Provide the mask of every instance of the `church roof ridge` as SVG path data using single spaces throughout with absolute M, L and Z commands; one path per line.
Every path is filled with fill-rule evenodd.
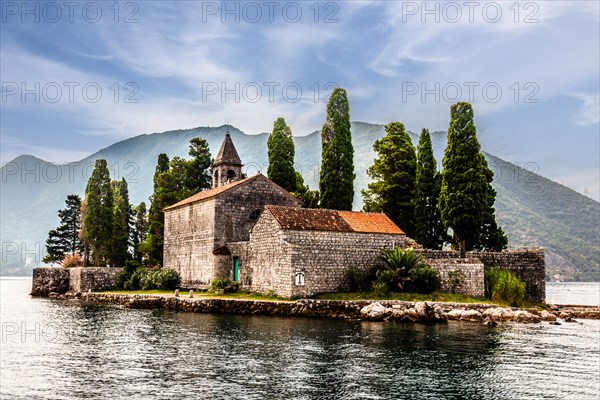
M 164 210 L 169 210 L 188 204 L 212 198 L 235 187 L 242 185 L 254 180 L 263 175 L 259 173 L 255 175 L 238 181 L 237 181 L 214 188 L 204 190 L 197 193 L 168 207 L 164 208 Z

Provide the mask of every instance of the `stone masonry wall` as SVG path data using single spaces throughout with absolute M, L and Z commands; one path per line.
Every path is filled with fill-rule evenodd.
M 369 233 L 342 232 L 300 231 L 284 231 L 283 239 L 291 245 L 292 254 L 291 259 L 291 268 L 287 276 L 287 284 L 291 286 L 292 297 L 300 297 L 309 296 L 317 293 L 332 292 L 344 289 L 346 284 L 345 273 L 348 269 L 353 267 L 368 270 L 381 264 L 379 257 L 382 249 L 396 246 L 405 247 L 410 240 L 404 235 Z M 296 272 L 304 273 L 304 286 L 295 286 L 295 276 Z
M 472 253 L 483 261 L 485 266 L 497 266 L 509 270 L 526 283 L 526 298 L 535 301 L 545 301 L 546 292 L 545 291 L 545 262 L 543 249 L 537 249 L 535 250 L 520 250 L 501 252 L 486 252 Z
M 123 270 L 120 268 L 70 268 L 68 270 L 70 275 L 69 286 L 69 291 L 74 292 L 102 291 L 114 289 L 116 283 L 117 275 Z
M 182 286 L 188 288 L 195 288 L 208 285 L 213 277 L 214 258 L 213 254 L 215 238 L 215 199 L 207 199 L 207 200 L 187 205 L 165 212 L 164 261 L 164 267 L 178 270 L 182 280 Z
M 32 287 L 31 296 L 48 296 L 51 292 L 63 294 L 69 290 L 69 271 L 64 268 L 54 268 L 49 267 L 45 268 L 34 268 L 33 271 Z
M 265 205 L 276 205 L 294 207 L 299 207 L 299 201 L 280 188 L 263 176 L 259 176 L 247 184 L 237 186 L 219 195 L 216 200 L 215 207 L 215 246 L 217 247 L 225 245 L 230 242 L 248 241 L 250 232 L 258 217 L 257 213 L 262 211 Z
M 248 250 L 247 261 L 242 260 L 241 274 L 243 278 L 242 286 L 244 289 L 261 292 L 272 292 L 283 297 L 292 297 L 293 273 L 291 261 L 291 246 L 283 240 L 282 233 L 277 222 L 271 213 L 265 211 L 252 229 Z
M 485 267 L 490 267 L 495 266 L 509 270 L 526 283 L 526 299 L 534 301 L 545 301 L 545 272 L 544 249 L 526 249 L 524 250 L 517 250 L 497 252 L 468 252 L 467 257 L 480 259 Z M 459 258 L 459 252 L 453 251 L 416 250 L 428 258 L 433 264 L 434 260 L 450 260 Z
M 108 290 L 114 288 L 116 282 L 116 278 L 121 269 L 119 268 L 57 268 L 48 267 L 44 268 L 34 268 L 33 273 L 31 296 L 48 296 L 51 292 L 62 294 L 69 292 L 76 292 L 99 291 Z
M 164 266 L 178 271 L 182 279 L 182 287 L 193 289 L 208 289 L 212 278 L 230 276 L 232 256 L 214 255 L 214 250 L 234 242 L 248 241 L 249 233 L 256 220 L 257 215 L 267 204 L 287 206 L 299 206 L 299 201 L 261 175 L 250 182 L 236 186 L 212 198 L 182 206 L 165 212 Z M 243 269 L 240 264 L 240 274 Z
M 428 262 L 434 270 L 439 271 L 441 282 L 441 291 L 446 292 L 454 292 L 471 296 L 484 296 L 484 266 L 479 259 L 466 258 L 462 259 L 458 258 L 454 259 L 443 259 L 430 259 Z M 453 287 L 451 280 L 451 273 L 458 273 L 462 273 L 464 279 L 462 283 Z

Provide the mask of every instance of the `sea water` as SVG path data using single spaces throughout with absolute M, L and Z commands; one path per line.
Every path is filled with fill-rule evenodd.
M 479 323 L 452 322 L 444 324 L 383 323 L 326 319 L 202 314 L 130 309 L 86 304 L 80 302 L 29 297 L 31 280 L 2 278 L 0 282 L 2 338 L 0 345 L 0 399 L 12 399 L 286 399 L 598 399 L 600 395 L 600 321 L 587 320 L 555 326 L 547 324 L 504 324 L 491 328 Z M 567 291 L 581 293 L 577 289 L 574 283 Z M 578 303 L 573 297 L 564 303 Z M 549 285 L 549 298 L 554 289 Z

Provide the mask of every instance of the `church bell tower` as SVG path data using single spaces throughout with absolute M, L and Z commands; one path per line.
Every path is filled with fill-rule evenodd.
M 228 128 L 222 145 L 213 164 L 213 180 L 212 187 L 215 188 L 223 185 L 241 180 L 242 176 L 242 167 L 243 165 L 235 147 L 231 139 Z

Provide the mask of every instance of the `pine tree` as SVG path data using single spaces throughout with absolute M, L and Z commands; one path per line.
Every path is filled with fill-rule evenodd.
M 353 159 L 354 152 L 352 142 L 349 103 L 345 89 L 335 88 L 327 105 L 327 116 L 321 132 L 322 146 L 322 161 L 319 186 L 320 194 L 320 206 L 324 208 L 343 210 L 351 210 L 354 196 L 354 181 L 355 177 Z
M 42 262 L 47 263 L 56 263 L 61 264 L 64 258 L 67 253 L 67 249 L 64 242 L 63 238 L 58 229 L 53 229 L 48 232 L 48 237 L 46 240 L 46 254 L 42 260 Z
M 89 244 L 92 250 L 92 258 L 95 266 L 105 265 L 112 241 L 113 203 L 113 193 L 111 185 L 110 175 L 106 160 L 101 159 L 96 161 L 94 170 L 88 182 L 86 189 L 86 212 L 84 222 L 84 238 Z
M 294 192 L 296 189 L 296 172 L 294 166 L 295 149 L 291 130 L 287 125 L 283 117 L 279 117 L 274 123 L 274 128 L 267 141 L 268 151 L 268 156 L 269 164 L 267 174 L 271 180 L 289 192 Z
M 369 184 L 367 190 L 363 190 L 364 211 L 383 212 L 410 237 L 414 237 L 414 208 L 415 186 L 416 158 L 415 150 L 403 124 L 399 122 L 393 122 L 385 126 L 386 136 L 376 141 L 373 146 L 377 156 L 372 166 L 368 168 L 367 173 L 374 181 Z
M 499 236 L 504 237 L 503 232 L 496 225 L 493 206 L 495 199 L 495 190 L 490 186 L 494 175 L 488 167 L 483 155 L 480 150 L 480 145 L 476 135 L 476 128 L 474 122 L 474 115 L 472 105 L 466 102 L 459 102 L 451 106 L 451 116 L 448 134 L 448 142 L 443 161 L 442 184 L 440 192 L 439 206 L 444 225 L 453 230 L 455 243 L 459 248 L 462 257 L 466 257 L 466 251 L 482 246 L 482 234 L 498 242 Z
M 58 215 L 60 219 L 60 224 L 58 228 L 50 231 L 49 236 L 46 242 L 47 253 L 42 262 L 53 263 L 55 262 L 60 263 L 64 258 L 65 254 L 80 254 L 83 250 L 83 245 L 79 237 L 80 223 L 80 218 L 81 198 L 77 195 L 68 195 L 65 201 L 66 207 L 58 211 Z
M 441 175 L 437 170 L 437 166 L 433 151 L 430 134 L 427 129 L 423 129 L 419 139 L 417 150 L 417 161 L 415 187 L 415 214 L 414 218 L 415 226 L 415 235 L 414 239 L 425 248 L 434 249 L 441 249 L 445 238 L 445 231 L 441 222 L 441 217 L 438 206 L 438 201 L 441 184 Z
M 212 160 L 208 143 L 205 139 L 197 138 L 199 137 L 191 139 L 188 154 L 192 157 L 188 163 L 188 167 L 186 185 L 189 194 L 182 194 L 182 199 L 206 189 L 210 188 L 212 184 L 212 168 L 213 160 Z
M 121 181 L 112 181 L 113 195 L 113 218 L 112 241 L 112 245 L 110 249 L 110 264 L 115 267 L 124 267 L 126 260 L 130 258 L 129 247 L 130 228 L 132 221 L 132 210 L 129 201 L 128 186 L 124 177 Z
M 143 258 L 144 252 L 144 248 L 141 244 L 145 242 L 147 234 L 147 213 L 146 204 L 142 202 L 133 209 L 134 219 L 133 226 L 131 232 L 131 241 L 133 249 L 133 259 L 141 263 Z

